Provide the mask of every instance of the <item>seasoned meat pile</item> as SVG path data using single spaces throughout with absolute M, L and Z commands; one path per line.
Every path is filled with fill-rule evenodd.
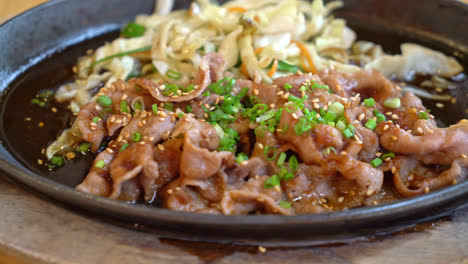
M 468 122 L 464 120 L 447 128 L 437 128 L 434 118 L 426 109 L 419 98 L 409 92 L 403 95 L 399 87 L 375 70 L 362 70 L 352 74 L 326 70 L 315 75 L 299 73 L 276 79 L 270 84 L 232 78 L 225 73 L 226 62 L 219 53 L 210 53 L 204 56 L 194 80 L 184 86 L 167 83 L 157 83 L 144 79 L 132 79 L 128 82 L 118 81 L 100 90 L 95 99 L 82 107 L 77 116 L 76 125 L 83 141 L 89 142 L 94 153 L 100 150 L 87 176 L 76 189 L 93 194 L 129 202 L 145 202 L 174 210 L 216 214 L 309 214 L 376 204 L 394 199 L 422 194 L 466 179 L 468 164 Z

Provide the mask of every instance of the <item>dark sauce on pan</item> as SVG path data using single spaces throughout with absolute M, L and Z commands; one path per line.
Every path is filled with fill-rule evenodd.
M 94 159 L 95 155 L 90 152 L 86 155 L 76 152 L 77 158 L 67 161 L 65 165 L 54 170 L 50 170 L 45 164 L 46 157 L 40 152 L 57 138 L 64 129 L 69 127 L 73 117 L 67 108 L 67 104 L 59 104 L 52 99 L 44 109 L 30 102 L 40 90 L 54 90 L 64 83 L 71 82 L 74 76 L 72 68 L 76 63 L 78 58 L 86 54 L 86 50 L 98 48 L 105 42 L 118 37 L 118 32 L 112 32 L 70 47 L 48 58 L 26 72 L 11 85 L 9 90 L 2 98 L 1 114 L 3 127 L 1 131 L 4 145 L 22 164 L 31 170 L 55 181 L 73 187 L 79 184 L 85 176 Z M 456 103 L 444 102 L 444 108 L 439 108 L 435 106 L 436 101 L 424 100 L 424 104 L 430 109 L 432 114 L 439 118 L 441 124 L 450 125 L 467 116 L 465 112 L 467 98 L 468 82 L 462 74 L 456 81 L 457 85 L 465 88 L 451 91 L 457 99 Z M 386 52 L 393 53 L 399 53 L 399 43 L 411 41 L 421 43 L 416 39 L 390 32 L 376 31 L 355 26 L 351 24 L 351 28 L 357 30 L 359 40 L 367 40 L 377 43 L 382 44 Z M 389 193 L 389 198 L 395 199 L 395 195 L 392 189 L 391 180 L 387 183 L 390 177 L 386 177 L 386 183 L 384 187 L 384 192 Z M 443 51 L 452 56 L 454 51 L 440 45 L 426 45 L 434 49 Z M 458 56 L 459 61 L 467 68 L 468 64 L 465 58 Z M 415 79 L 414 85 L 418 85 L 425 77 L 421 76 Z M 54 106 L 58 110 L 55 112 L 51 111 Z

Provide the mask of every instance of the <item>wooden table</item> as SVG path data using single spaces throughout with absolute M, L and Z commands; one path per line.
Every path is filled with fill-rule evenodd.
M 136 263 L 140 264 L 153 263 L 366 263 L 405 263 L 426 264 L 445 263 L 468 264 L 468 207 L 455 212 L 452 220 L 442 220 L 405 233 L 372 239 L 368 241 L 346 245 L 292 248 L 267 248 L 266 254 L 259 252 L 257 246 L 239 246 L 186 242 L 164 239 L 156 235 L 117 226 L 98 218 L 78 213 L 72 208 L 66 208 L 46 198 L 41 197 L 5 180 L 4 175 L 0 175 L 0 264 L 73 263 Z M 47 0 L 0 0 L 0 22 L 11 16 Z

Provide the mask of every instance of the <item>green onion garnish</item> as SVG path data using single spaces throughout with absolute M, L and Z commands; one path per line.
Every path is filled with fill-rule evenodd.
M 141 134 L 139 132 L 135 132 L 132 136 L 132 140 L 135 142 L 139 142 L 141 139 Z
M 343 115 L 344 111 L 344 107 L 341 103 L 337 102 L 335 102 L 331 104 L 328 109 L 328 112 L 332 113 L 337 117 L 339 117 Z
M 97 103 L 103 107 L 108 107 L 112 104 L 112 100 L 108 97 L 104 95 L 100 95 L 102 96 L 99 96 L 96 100 Z
M 117 57 L 121 57 L 129 55 L 134 53 L 147 51 L 150 50 L 151 50 L 151 46 L 145 46 L 145 47 L 127 51 L 108 56 L 96 61 L 84 69 L 88 69 L 91 68 L 98 64 L 106 61 Z
M 269 146 L 265 146 L 264 149 L 264 153 L 266 160 L 271 161 L 275 159 L 276 157 L 276 148 L 274 147 Z M 273 150 L 273 156 L 269 157 L 270 151 L 272 148 Z
M 295 125 L 294 128 L 295 133 L 300 136 L 301 135 L 307 131 L 311 129 L 312 129 L 312 127 L 308 122 L 307 118 L 303 117 L 301 117 Z
M 142 108 L 142 104 L 139 102 L 135 102 L 133 106 L 135 110 L 140 110 L 141 112 Z
M 152 107 L 153 114 L 157 114 L 158 110 L 158 108 L 157 104 L 153 104 Z
M 374 98 L 368 98 L 364 100 L 364 105 L 369 108 L 370 107 L 374 106 L 375 105 L 375 101 Z
M 287 82 L 284 86 L 284 88 L 287 92 L 288 91 L 292 89 L 292 86 L 288 83 Z
M 33 100 L 32 98 L 32 102 L 31 100 L 32 104 L 33 104 L 37 105 L 42 108 L 45 106 L 45 102 L 40 100 L 36 98 L 34 98 Z
M 395 109 L 399 108 L 401 105 L 401 103 L 400 98 L 388 98 L 390 99 L 386 99 L 383 103 L 384 106 L 388 108 Z
M 183 117 L 184 113 L 185 112 L 179 112 L 178 117 L 181 118 Z
M 299 71 L 303 72 L 305 71 L 301 68 L 297 66 L 293 65 L 281 60 L 278 60 L 278 68 L 277 66 L 278 71 L 289 72 L 293 73 L 297 73 Z M 273 62 L 266 68 L 271 69 L 273 65 Z
M 123 28 L 121 32 L 121 36 L 127 38 L 139 37 L 143 35 L 145 33 L 146 29 L 146 27 L 142 25 L 135 23 L 129 23 Z
M 94 117 L 92 122 L 94 123 L 98 123 L 101 119 L 98 117 Z
M 331 152 L 332 150 L 335 154 L 336 153 L 336 149 L 333 147 L 329 146 L 325 148 L 322 153 L 325 155 L 329 155 Z
M 343 132 L 342 132 L 344 137 L 347 138 L 349 138 L 355 135 L 354 134 L 349 128 L 345 128 L 347 129 L 343 130 Z
M 371 165 L 375 168 L 376 168 L 382 164 L 383 163 L 382 159 L 378 158 L 376 158 L 370 162 Z
M 87 142 L 83 142 L 77 149 L 78 152 L 80 152 L 84 153 L 88 151 L 91 146 L 91 143 Z
M 209 95 L 211 94 L 210 91 L 205 91 L 206 92 L 202 93 L 202 96 L 205 97 L 211 96 Z
M 338 123 L 337 121 L 335 127 L 341 131 L 345 130 L 346 129 L 346 125 L 343 120 L 339 120 Z
M 125 150 L 129 145 L 130 144 L 126 143 L 124 144 L 123 144 L 121 148 L 120 147 L 119 152 L 121 152 Z
M 105 164 L 106 163 L 102 160 L 100 160 L 95 163 L 95 167 L 100 169 L 104 168 Z
M 242 162 L 247 160 L 250 158 L 244 153 L 242 152 L 238 154 L 236 158 L 236 162 L 238 163 L 242 163 Z
M 189 105 L 186 106 L 186 110 L 188 113 L 192 113 L 193 111 L 192 107 Z
M 295 171 L 298 167 L 298 161 L 295 155 L 292 155 L 289 159 L 289 166 L 292 171 Z
M 64 162 L 64 161 L 63 157 L 59 156 L 53 156 L 50 161 L 51 163 L 52 164 L 56 166 L 62 166 Z
M 285 174 L 284 173 L 283 179 L 284 181 L 288 181 L 294 178 L 295 175 L 293 173 L 289 172 Z
M 280 168 L 284 163 L 285 161 L 287 156 L 286 153 L 282 152 L 279 156 L 278 161 L 277 159 L 277 164 Z
M 264 184 L 264 188 L 266 189 L 270 189 L 280 185 L 280 180 L 278 176 L 276 175 L 272 175 L 269 179 L 265 180 Z
M 377 124 L 377 122 L 373 119 L 368 119 L 366 123 L 365 122 L 365 127 L 366 127 L 371 130 L 374 130 L 376 128 Z
M 174 109 L 173 103 L 167 102 L 165 102 L 163 106 L 164 109 L 171 111 L 175 110 Z
M 384 115 L 381 113 L 376 113 L 375 116 L 377 118 L 377 122 L 379 123 L 385 121 L 386 119 L 385 115 Z
M 128 106 L 126 101 L 121 101 L 120 104 L 120 111 L 123 113 L 129 113 Z
M 394 158 L 396 157 L 395 153 L 391 152 L 387 153 L 386 153 L 381 156 L 381 159 L 386 160 L 384 159 L 390 158 Z
M 166 74 L 167 77 L 172 79 L 177 80 L 181 78 L 182 76 L 182 74 L 178 72 L 171 69 L 169 69 Z
M 420 119 L 422 119 L 427 120 L 428 118 L 428 114 L 426 112 L 422 111 L 418 113 L 418 115 Z
M 283 208 L 287 209 L 291 207 L 291 204 L 289 202 L 285 201 L 283 201 L 283 200 L 279 202 L 279 206 L 283 207 Z

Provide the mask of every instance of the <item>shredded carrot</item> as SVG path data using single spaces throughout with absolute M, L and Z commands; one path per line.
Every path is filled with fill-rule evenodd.
M 255 49 L 254 53 L 256 54 L 254 55 L 257 55 L 263 51 L 265 47 L 260 47 L 256 49 Z
M 310 54 L 306 46 L 302 43 L 292 40 L 291 43 L 293 43 L 298 46 L 298 47 L 301 51 L 301 54 L 304 55 L 307 60 L 309 66 L 308 68 L 310 73 L 316 74 L 317 72 L 317 70 Z M 305 63 L 304 58 L 301 58 L 301 64 L 304 69 L 308 69 L 305 67 Z
M 270 77 L 274 77 L 273 76 L 277 70 L 278 66 L 278 61 L 276 58 L 273 63 L 272 67 L 268 73 L 266 74 Z
M 257 15 L 255 16 L 254 17 L 254 21 L 258 23 L 260 23 L 260 19 Z
M 237 12 L 244 13 L 248 10 L 244 8 L 239 6 L 234 6 L 229 8 L 228 7 L 228 12 Z
M 243 75 L 247 76 L 245 77 L 250 77 L 250 76 L 244 63 L 243 63 L 240 68 L 241 71 Z

